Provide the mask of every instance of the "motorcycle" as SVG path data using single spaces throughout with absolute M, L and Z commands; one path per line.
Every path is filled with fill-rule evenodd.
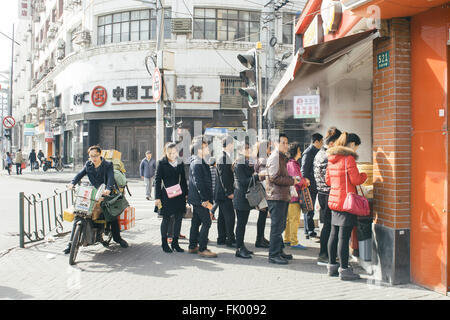
M 112 238 L 112 234 L 110 224 L 103 219 L 103 220 L 98 219 L 94 221 L 92 218 L 93 214 L 90 203 L 99 201 L 106 186 L 101 185 L 97 191 L 93 186 L 83 186 L 84 189 L 78 188 L 75 193 L 76 195 L 74 209 L 74 223 L 75 229 L 72 240 L 69 257 L 69 264 L 74 265 L 80 246 L 88 246 L 100 243 L 105 247 L 108 247 Z M 86 190 L 96 191 L 95 199 L 87 198 L 83 195 Z M 106 240 L 102 237 L 105 236 Z
M 45 159 L 43 163 L 43 170 L 44 172 L 52 168 L 59 172 L 63 171 L 63 165 L 60 156 L 56 157 L 51 156 L 50 159 L 52 160 L 49 160 Z

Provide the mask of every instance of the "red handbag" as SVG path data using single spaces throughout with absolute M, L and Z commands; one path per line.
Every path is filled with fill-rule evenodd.
M 360 189 L 363 195 L 362 196 L 355 193 L 348 193 L 348 186 L 347 179 L 348 175 L 347 168 L 347 162 L 345 158 L 346 191 L 347 193 L 343 206 L 343 211 L 359 216 L 370 216 L 370 209 L 368 200 L 364 196 L 363 190 L 360 185 Z
M 21 164 L 21 169 L 25 169 L 26 168 L 26 164 L 27 163 L 23 162 Z

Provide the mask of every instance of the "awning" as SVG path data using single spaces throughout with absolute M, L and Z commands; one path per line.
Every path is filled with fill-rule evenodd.
M 356 47 L 374 39 L 380 36 L 379 32 L 376 29 L 359 33 L 333 40 L 304 48 L 300 48 L 294 57 L 280 81 L 269 99 L 263 115 L 266 116 L 270 108 L 281 100 L 284 94 L 293 84 L 293 80 L 296 78 L 311 74 L 327 67 L 329 64 Z

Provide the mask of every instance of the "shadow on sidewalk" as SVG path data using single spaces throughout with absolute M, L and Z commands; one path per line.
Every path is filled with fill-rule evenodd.
M 0 286 L 0 299 L 12 299 L 16 300 L 21 299 L 34 299 L 34 297 L 23 293 L 19 291 L 16 289 L 9 287 Z

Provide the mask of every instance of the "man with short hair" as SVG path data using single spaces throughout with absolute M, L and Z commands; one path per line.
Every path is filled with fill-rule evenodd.
M 311 144 L 303 153 L 301 163 L 301 172 L 304 177 L 310 180 L 309 192 L 310 192 L 312 202 L 314 207 L 316 200 L 317 196 L 317 187 L 314 175 L 314 167 L 313 165 L 315 156 L 319 151 L 323 145 L 323 136 L 319 133 L 314 133 L 311 138 Z M 311 211 L 304 213 L 304 232 L 307 239 L 311 238 L 316 238 L 317 234 L 314 230 L 315 227 L 313 217 L 314 219 L 314 208 Z
M 286 222 L 289 202 L 291 198 L 290 193 L 290 186 L 300 182 L 299 177 L 291 177 L 287 170 L 287 165 L 288 159 L 286 155 L 289 147 L 288 139 L 285 134 L 280 134 L 274 150 L 268 158 L 266 167 L 267 173 L 267 199 L 271 222 L 269 256 L 269 262 L 277 264 L 288 264 L 288 260 L 292 260 L 292 255 L 283 252 L 284 245 L 283 241 L 282 234 L 286 226 Z
M 189 172 L 189 182 L 188 203 L 193 204 L 193 215 L 191 223 L 189 245 L 188 253 L 197 253 L 201 256 L 210 258 L 217 257 L 217 254 L 210 251 L 207 247 L 209 230 L 211 226 L 211 222 L 210 209 L 212 209 L 213 196 L 212 189 L 212 184 L 210 168 L 205 160 L 209 153 L 209 149 L 208 144 L 204 141 L 202 136 L 194 138 L 191 147 L 191 154 L 192 154 Z
M 234 150 L 234 140 L 230 135 L 222 139 L 223 152 L 221 157 L 218 158 L 217 165 L 217 173 L 215 200 L 219 207 L 219 213 L 217 223 L 218 233 L 217 244 L 222 245 L 224 244 L 229 247 L 233 247 L 236 241 L 234 231 L 235 221 L 236 217 L 233 204 L 234 192 L 234 175 L 232 167 L 233 160 L 232 159 L 232 154 Z
M 156 171 L 156 162 L 152 157 L 152 152 L 150 151 L 146 151 L 146 157 L 141 161 L 140 166 L 140 175 L 143 180 L 144 180 L 146 193 L 146 197 L 147 201 L 152 199 L 151 193 L 152 195 L 152 181 Z

